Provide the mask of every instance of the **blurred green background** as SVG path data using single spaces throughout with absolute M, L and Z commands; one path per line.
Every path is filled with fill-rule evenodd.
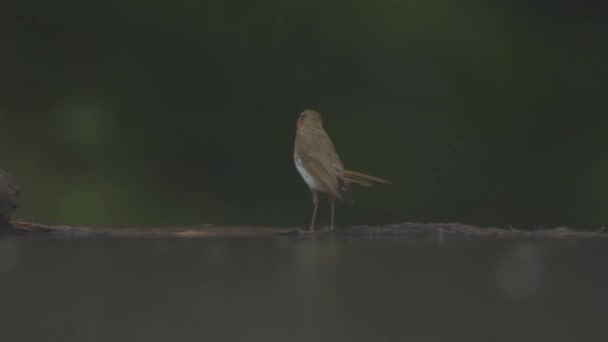
M 307 226 L 311 208 L 310 193 L 291 162 L 296 118 L 304 108 L 314 108 L 324 115 L 325 125 L 346 167 L 394 181 L 392 188 L 368 189 L 354 186 L 355 208 L 338 207 L 337 225 L 410 221 L 453 221 L 492 226 L 545 227 L 565 225 L 589 229 L 608 222 L 608 157 L 606 95 L 608 87 L 608 21 L 605 1 L 482 1 L 478 0 L 380 1 L 131 1 L 32 0 L 5 4 L 0 16 L 0 166 L 17 177 L 23 190 L 23 205 L 17 213 L 18 218 L 52 223 L 172 225 L 198 223 Z M 323 200 L 319 223 L 327 223 L 327 203 Z

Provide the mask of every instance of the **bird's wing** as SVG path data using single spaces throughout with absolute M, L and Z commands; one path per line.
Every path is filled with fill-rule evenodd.
M 323 132 L 318 132 L 310 137 L 300 134 L 297 135 L 296 151 L 306 169 L 311 173 L 328 192 L 338 198 L 347 202 L 352 203 L 352 196 L 347 183 L 342 179 L 341 174 L 343 170 L 343 166 L 339 157 L 336 153 L 332 142 L 328 135 Z

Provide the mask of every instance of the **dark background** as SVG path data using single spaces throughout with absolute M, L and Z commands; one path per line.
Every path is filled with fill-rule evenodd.
M 566 225 L 582 228 L 600 227 L 608 221 L 607 62 L 608 12 L 604 1 L 347 1 L 113 1 L 36 0 L 2 4 L 0 18 L 0 166 L 17 177 L 23 190 L 23 204 L 16 216 L 46 222 L 129 225 L 166 225 L 199 223 L 307 226 L 311 209 L 310 194 L 293 165 L 292 152 L 296 118 L 304 108 L 314 108 L 324 115 L 325 125 L 346 167 L 394 181 L 394 186 L 382 189 L 355 188 L 356 207 L 338 207 L 337 225 L 410 221 L 456 221 L 481 225 L 530 227 Z M 327 206 L 324 200 L 320 220 L 327 223 Z

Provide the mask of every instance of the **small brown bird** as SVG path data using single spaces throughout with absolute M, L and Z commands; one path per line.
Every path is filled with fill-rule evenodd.
M 338 198 L 352 205 L 353 199 L 349 186 L 350 181 L 364 186 L 379 185 L 390 185 L 389 181 L 353 171 L 345 170 L 339 156 L 335 151 L 332 141 L 323 128 L 321 115 L 317 112 L 312 110 L 305 110 L 300 115 L 297 121 L 297 128 L 294 149 L 294 162 L 297 169 L 308 186 L 312 193 L 313 209 L 311 222 L 309 230 L 313 232 L 319 202 L 318 191 L 327 192 L 331 209 L 331 230 L 334 226 L 334 213 L 335 199 Z

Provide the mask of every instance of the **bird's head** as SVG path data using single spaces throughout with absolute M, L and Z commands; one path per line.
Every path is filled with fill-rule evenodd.
M 307 109 L 302 112 L 299 117 L 297 121 L 297 128 L 304 127 L 322 128 L 322 119 L 320 113 L 313 110 Z

